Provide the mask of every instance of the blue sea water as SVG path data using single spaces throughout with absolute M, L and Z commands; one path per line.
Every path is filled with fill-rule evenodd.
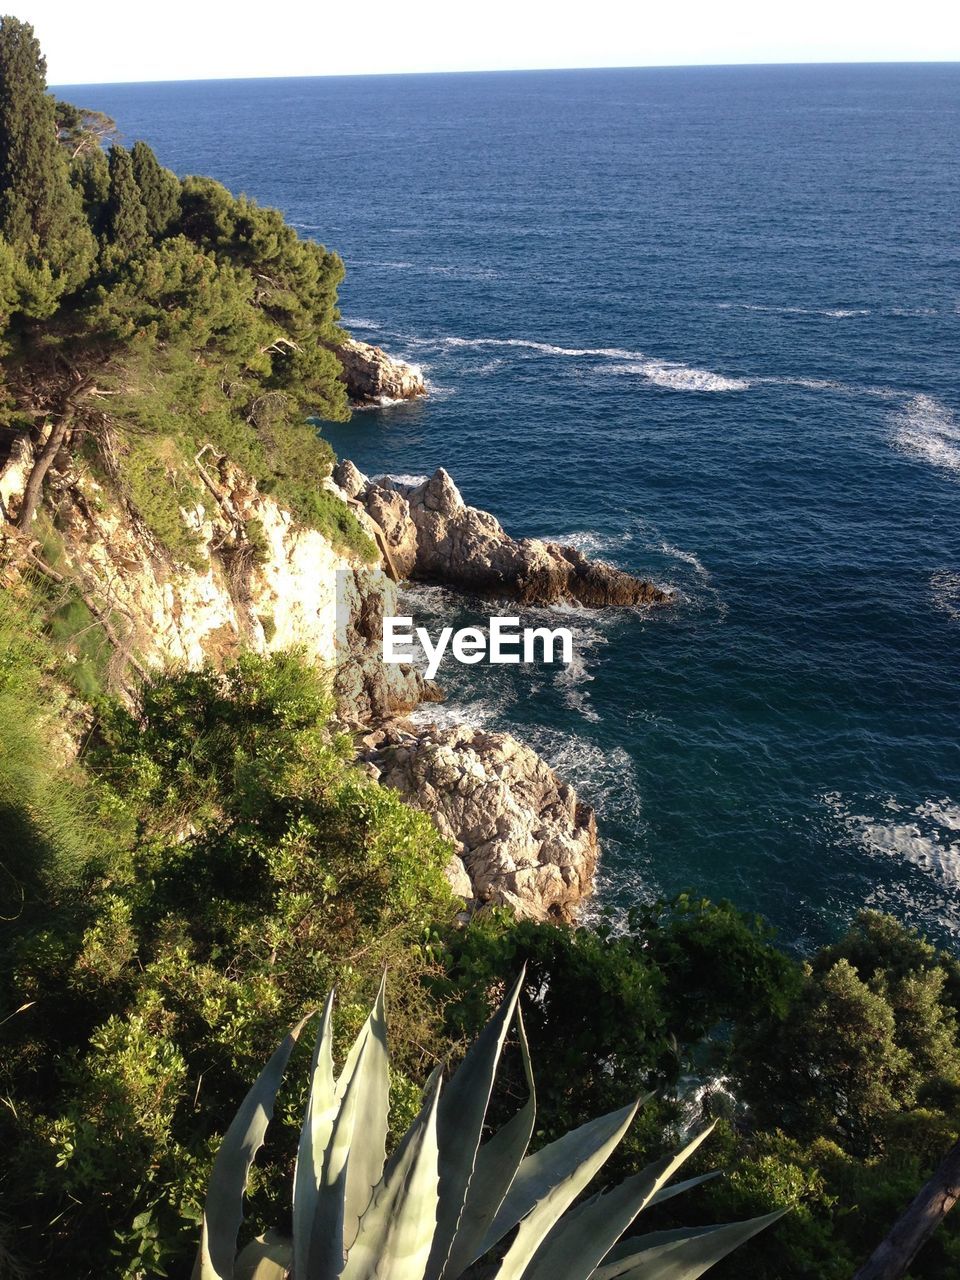
M 471 503 L 494 511 L 514 534 L 558 537 L 678 589 L 678 603 L 658 612 L 570 612 L 578 659 L 567 671 L 443 667 L 452 716 L 514 731 L 534 744 L 598 807 L 604 852 L 599 902 L 611 910 L 687 886 L 765 913 L 787 941 L 803 947 L 830 935 L 864 903 L 889 910 L 954 944 L 960 939 L 960 174 L 960 65 L 867 65 L 547 72 L 101 86 L 66 93 L 117 118 L 129 140 L 143 136 L 176 171 L 205 173 L 280 209 L 300 228 L 344 256 L 343 314 L 353 333 L 423 365 L 434 390 L 428 402 L 364 412 L 326 434 L 365 471 L 422 475 L 445 464 Z M 482 608 L 437 589 L 418 588 L 408 598 L 420 621 L 482 617 Z

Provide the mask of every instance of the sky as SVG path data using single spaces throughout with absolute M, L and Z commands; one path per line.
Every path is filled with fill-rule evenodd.
M 960 5 L 954 0 L 689 0 L 479 0 L 365 0 L 351 4 L 318 0 L 235 0 L 232 4 L 201 0 L 87 0 L 5 0 L 17 17 L 32 22 L 46 54 L 50 84 L 81 84 L 123 81 L 575 67 L 685 65 L 736 63 L 960 60 Z

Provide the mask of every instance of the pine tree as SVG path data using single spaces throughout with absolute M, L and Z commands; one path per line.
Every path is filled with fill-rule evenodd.
M 111 148 L 109 159 L 110 188 L 105 214 L 106 257 L 111 265 L 127 259 L 145 246 L 149 240 L 147 215 L 139 187 L 136 181 L 130 152 L 117 144 Z
M 156 238 L 162 237 L 180 211 L 180 183 L 175 174 L 160 165 L 152 149 L 144 141 L 137 141 L 132 148 L 131 157 L 134 176 L 139 187 L 146 213 L 149 233 Z
M 87 278 L 94 262 L 95 248 L 93 237 L 82 211 L 80 196 L 70 184 L 67 159 L 58 142 L 54 100 L 46 94 L 45 63 L 31 26 L 7 15 L 0 20 L 0 231 L 9 245 L 27 258 L 32 268 L 49 267 L 61 292 L 75 288 Z
M 81 196 L 86 217 L 96 236 L 102 235 L 105 229 L 106 211 L 110 193 L 110 176 L 106 154 L 98 147 L 82 151 L 71 163 L 71 181 Z

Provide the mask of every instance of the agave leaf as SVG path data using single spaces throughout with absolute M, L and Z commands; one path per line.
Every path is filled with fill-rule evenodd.
M 525 976 L 525 967 L 444 1089 L 438 1115 L 440 1203 L 434 1241 L 424 1280 L 435 1280 L 444 1275 L 451 1247 L 455 1239 L 473 1174 L 486 1114 L 499 1061 Z
M 564 1212 L 590 1181 L 622 1138 L 640 1106 L 639 1101 L 619 1111 L 590 1122 L 562 1138 L 555 1146 L 565 1142 L 566 1172 L 562 1177 L 552 1176 L 547 1190 L 521 1222 L 517 1233 L 496 1273 L 497 1280 L 521 1280 L 541 1244 Z
M 241 1104 L 222 1141 L 212 1169 L 205 1202 L 201 1243 L 193 1275 L 201 1280 L 233 1280 L 237 1237 L 243 1218 L 243 1199 L 250 1167 L 263 1142 L 279 1086 L 291 1052 L 305 1024 L 311 1014 L 292 1029 L 272 1056 Z
M 294 1177 L 293 1200 L 293 1241 L 295 1274 L 302 1276 L 314 1276 L 319 1280 L 339 1274 L 343 1261 L 343 1196 L 326 1187 L 322 1202 L 320 1195 L 325 1161 L 339 1107 L 335 1091 L 332 1048 L 332 1023 L 333 991 L 327 999 L 313 1054 L 308 1101 L 300 1137 Z
M 291 1243 L 272 1232 L 267 1232 L 264 1236 L 258 1237 L 241 1251 L 237 1258 L 235 1266 L 235 1280 L 286 1280 L 293 1262 L 293 1251 Z
M 711 1124 L 679 1150 L 656 1161 L 600 1197 L 578 1207 L 563 1218 L 545 1239 L 524 1274 L 525 1280 L 552 1280 L 561 1272 L 566 1280 L 586 1280 L 641 1211 L 714 1129 Z
M 476 1256 L 481 1256 L 511 1230 L 556 1183 L 574 1169 L 581 1158 L 581 1148 L 594 1128 L 604 1125 L 611 1117 L 602 1117 L 568 1133 L 524 1159 L 501 1206 L 478 1248 Z M 648 1095 L 636 1105 L 641 1105 L 653 1095 Z
M 344 1169 L 342 1241 L 348 1250 L 356 1235 L 360 1218 L 370 1202 L 374 1186 L 380 1181 L 384 1170 L 389 1101 L 389 1071 L 385 1009 L 385 978 L 384 974 L 374 1007 L 352 1049 L 335 1088 L 339 1110 L 335 1123 L 338 1162 L 333 1171 L 333 1183 Z
M 718 1226 L 654 1233 L 624 1241 L 615 1251 L 623 1255 L 614 1261 L 609 1260 L 592 1273 L 591 1280 L 695 1280 L 732 1251 L 783 1216 L 786 1210 L 780 1210 L 757 1218 Z
M 399 1158 L 393 1162 L 374 1191 L 370 1204 L 361 1219 L 357 1236 L 348 1254 L 341 1280 L 421 1280 L 430 1252 L 436 1225 L 438 1201 L 438 1153 L 437 1120 L 440 1092 L 438 1072 L 432 1084 L 430 1098 L 404 1138 Z
M 654 1194 L 644 1208 L 649 1208 L 662 1203 L 695 1187 L 720 1176 L 720 1170 L 715 1170 L 686 1180 L 663 1187 Z
M 536 1114 L 536 1095 L 528 1044 L 519 1004 L 516 1013 L 517 1027 L 528 1092 L 527 1102 L 479 1149 L 463 1210 L 444 1273 L 455 1278 L 479 1256 L 479 1250 L 485 1235 L 498 1211 L 523 1160 L 534 1129 Z

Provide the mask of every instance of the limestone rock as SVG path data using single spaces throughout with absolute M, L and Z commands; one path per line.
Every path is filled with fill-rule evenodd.
M 368 724 L 411 710 L 423 699 L 437 699 L 439 691 L 410 666 L 382 663 L 382 616 L 397 613 L 396 587 L 381 567 L 366 565 L 338 550 L 321 532 L 304 527 L 230 460 L 206 451 L 197 465 L 205 486 L 205 501 L 181 513 L 197 544 L 190 563 L 176 561 L 160 547 L 141 521 L 83 468 L 50 474 L 67 566 L 80 580 L 90 597 L 109 607 L 119 634 L 144 666 L 161 668 L 173 662 L 196 668 L 206 662 L 222 663 L 245 648 L 264 653 L 296 646 L 331 672 L 339 719 L 350 725 Z M 0 497 L 7 508 L 18 506 L 34 454 L 26 443 L 15 448 L 0 469 Z M 258 532 L 255 549 L 245 534 L 252 527 Z
M 354 489 L 355 496 L 383 532 L 402 576 L 442 583 L 498 598 L 515 600 L 526 605 L 568 602 L 593 607 L 667 603 L 671 593 L 604 563 L 590 560 L 575 548 L 531 538 L 514 540 L 491 514 L 466 505 L 451 476 L 441 467 L 426 481 L 414 487 L 386 477 Z
M 380 771 L 382 784 L 395 788 L 411 803 L 429 813 L 441 834 L 453 842 L 457 855 L 446 872 L 456 893 L 479 902 L 510 906 L 520 918 L 573 920 L 579 901 L 591 893 L 598 852 L 595 815 L 536 753 L 509 735 L 463 726 L 446 728 L 391 725 L 373 743 L 367 757 Z
M 335 351 L 342 366 L 342 375 L 351 401 L 358 406 L 381 404 L 397 400 L 412 399 L 427 395 L 427 387 L 419 367 L 391 358 L 381 348 L 350 338 Z

